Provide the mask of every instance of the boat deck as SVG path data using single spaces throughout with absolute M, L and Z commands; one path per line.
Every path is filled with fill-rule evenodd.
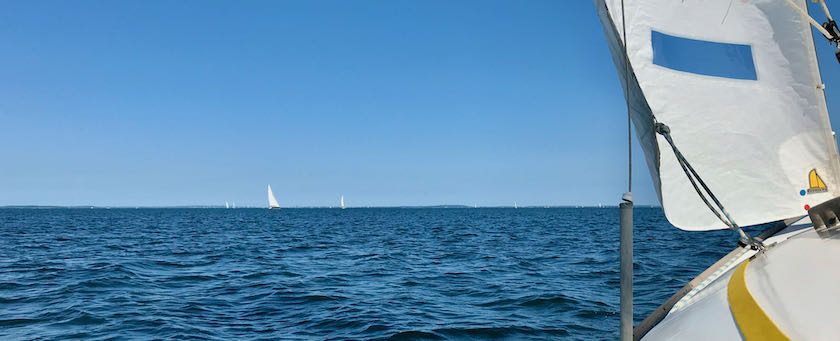
M 807 216 L 766 240 L 767 250 L 757 256 L 754 250 L 746 250 L 704 280 L 707 284 L 687 295 L 654 327 L 644 336 L 642 340 L 677 339 L 703 339 L 730 340 L 751 339 L 750 328 L 769 333 L 774 325 L 783 337 L 798 340 L 820 340 L 835 339 L 840 333 L 840 326 L 831 309 L 840 305 L 840 296 L 837 292 L 840 274 L 840 231 L 832 229 L 816 231 Z M 745 289 L 732 285 L 739 280 L 736 271 L 743 263 Z M 755 302 L 753 306 L 738 305 L 739 299 L 743 302 Z M 766 317 L 771 327 L 761 324 L 761 317 Z M 744 264 L 749 259 L 749 267 Z

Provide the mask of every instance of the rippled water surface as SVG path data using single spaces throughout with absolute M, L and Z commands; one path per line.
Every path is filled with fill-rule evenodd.
M 0 339 L 60 338 L 283 339 L 559 339 L 612 339 L 618 336 L 618 208 L 430 209 L 353 209 L 0 209 Z M 673 229 L 657 208 L 635 209 L 636 323 L 685 283 L 734 247 L 735 237 L 726 231 L 691 233 Z

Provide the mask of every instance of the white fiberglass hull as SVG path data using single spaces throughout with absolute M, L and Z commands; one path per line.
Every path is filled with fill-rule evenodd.
M 642 340 L 751 340 L 755 339 L 834 340 L 840 337 L 840 324 L 835 312 L 840 303 L 840 293 L 837 289 L 840 284 L 840 230 L 834 229 L 815 230 L 807 216 L 765 240 L 767 248 L 762 254 L 752 250 L 745 250 L 704 279 L 702 289 L 690 292 L 657 324 L 643 336 Z

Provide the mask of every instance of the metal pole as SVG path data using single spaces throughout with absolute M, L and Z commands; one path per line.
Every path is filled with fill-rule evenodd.
M 620 208 L 620 339 L 623 341 L 629 341 L 633 340 L 633 197 L 631 192 L 623 193 L 622 200 L 619 206 Z
M 627 49 L 628 44 L 624 0 L 621 0 L 622 28 L 622 44 L 624 52 L 624 60 L 625 72 L 624 76 L 625 86 L 625 96 L 627 112 L 628 152 L 628 191 L 622 195 L 622 201 L 619 206 L 620 210 L 620 327 L 620 341 L 633 341 L 633 284 L 633 207 L 632 184 L 632 150 L 630 88 L 630 79 L 631 75 L 629 55 Z

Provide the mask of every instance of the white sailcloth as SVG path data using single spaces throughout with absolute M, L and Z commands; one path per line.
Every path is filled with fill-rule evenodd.
M 341 209 L 345 209 L 344 198 L 342 195 L 340 198 L 340 207 Z
M 274 195 L 270 186 L 269 184 L 268 186 L 268 196 L 269 208 L 278 208 L 280 207 Z
M 624 0 L 630 68 L 630 83 L 624 94 L 630 98 L 633 123 L 666 216 L 673 225 L 685 230 L 704 230 L 726 228 L 699 198 L 665 139 L 653 131 L 654 121 L 668 125 L 676 145 L 737 222 L 744 227 L 806 214 L 806 209 L 840 194 L 840 169 L 836 143 L 831 131 L 809 23 L 797 10 L 780 0 L 722 1 Z M 625 80 L 621 0 L 595 0 L 622 84 Z M 793 0 L 801 8 L 805 8 L 806 0 Z

